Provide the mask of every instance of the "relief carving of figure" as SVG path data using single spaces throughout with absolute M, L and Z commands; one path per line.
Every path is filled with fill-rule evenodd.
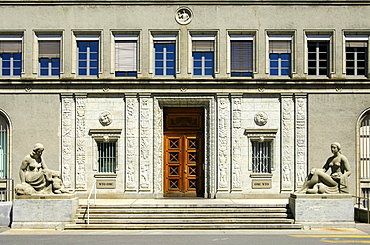
M 351 174 L 351 171 L 349 163 L 346 157 L 341 153 L 341 147 L 339 143 L 334 143 L 330 145 L 333 156 L 329 157 L 326 162 L 322 169 L 312 169 L 306 181 L 301 188 L 295 193 L 302 194 L 318 194 L 328 194 L 349 193 L 348 186 L 348 178 Z M 326 172 L 330 169 L 331 173 L 330 175 Z
M 37 193 L 48 194 L 53 194 L 69 193 L 69 191 L 65 189 L 61 180 L 59 177 L 59 172 L 48 169 L 47 165 L 45 163 L 42 158 L 42 154 L 44 150 L 44 146 L 38 142 L 34 147 L 31 153 L 29 154 L 23 159 L 19 172 L 21 183 L 17 185 L 15 189 L 17 195 L 28 195 Z

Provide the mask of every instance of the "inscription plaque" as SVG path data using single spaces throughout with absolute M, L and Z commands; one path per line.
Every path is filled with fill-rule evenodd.
M 271 180 L 252 180 L 252 189 L 271 189 L 272 185 L 272 184 Z
M 97 180 L 96 187 L 98 189 L 115 189 L 116 187 L 116 181 L 114 180 Z

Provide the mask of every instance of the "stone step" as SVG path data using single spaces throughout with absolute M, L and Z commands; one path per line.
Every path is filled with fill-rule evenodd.
M 132 209 L 139 208 L 148 208 L 146 209 L 154 208 L 152 209 L 161 208 L 190 208 L 194 209 L 209 208 L 261 208 L 282 208 L 286 209 L 288 204 L 279 204 L 273 203 L 269 204 L 263 203 L 265 204 L 225 204 L 213 203 L 215 204 L 209 203 L 188 203 L 162 204 L 149 203 L 147 204 L 103 204 L 105 205 L 99 204 L 94 204 L 90 203 L 90 209 L 98 208 L 111 209 L 128 208 Z M 84 209 L 88 206 L 85 203 L 79 206 Z
M 100 213 L 119 214 L 123 214 L 127 213 L 132 214 L 156 214 L 169 213 L 173 214 L 192 213 L 200 213 L 198 214 L 205 213 L 283 213 L 283 214 L 287 213 L 287 208 L 277 208 L 259 209 L 261 208 L 256 209 L 242 208 L 237 209 L 233 208 L 211 208 L 207 209 L 189 208 L 183 209 L 185 208 L 164 208 L 148 209 L 144 208 L 138 209 L 125 208 L 115 209 L 93 208 L 92 210 L 90 207 L 90 214 L 94 213 L 98 214 Z M 82 214 L 87 212 L 87 209 L 81 209 L 81 208 L 76 211 Z
M 224 218 L 210 218 L 208 219 L 90 219 L 90 224 L 133 224 L 131 225 L 138 224 L 180 224 L 178 225 L 187 224 L 290 224 L 294 223 L 294 220 L 288 219 L 253 219 L 231 218 L 232 219 Z M 75 220 L 76 224 L 86 224 L 88 220 L 77 219 L 79 220 Z
M 100 213 L 98 214 L 94 213 L 90 213 L 90 219 L 139 219 L 137 218 L 144 219 L 178 219 L 176 218 L 185 219 L 198 219 L 221 218 L 288 218 L 289 216 L 288 214 L 278 213 L 220 213 L 190 213 L 174 214 L 170 213 L 154 214 L 149 213 L 131 214 L 121 214 L 113 213 L 115 214 L 105 213 Z M 77 218 L 82 219 L 87 218 L 87 213 L 80 213 L 82 214 L 77 214 Z
M 164 230 L 162 229 L 171 230 L 209 230 L 246 229 L 300 229 L 303 227 L 299 224 L 69 224 L 65 226 L 65 230 Z

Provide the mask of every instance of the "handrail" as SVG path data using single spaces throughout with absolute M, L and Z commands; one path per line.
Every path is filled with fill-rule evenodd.
M 96 203 L 96 178 L 93 184 L 92 189 L 91 189 L 87 199 L 87 224 L 90 224 L 89 219 L 90 204 L 90 200 L 93 190 L 94 192 L 94 206 Z
M 0 190 L 0 202 L 6 202 L 10 200 L 10 201 L 14 199 L 14 179 L 12 178 L 0 178 L 0 182 L 6 182 L 6 186 L 5 190 Z M 4 197 L 3 195 L 5 194 L 5 198 L 2 197 Z M 11 182 L 11 184 L 7 184 L 10 182 Z
M 351 196 L 355 198 L 359 201 L 356 201 L 356 205 L 358 205 L 358 207 L 359 211 L 361 207 L 360 208 L 361 204 L 361 199 L 363 199 L 367 201 L 367 223 L 370 224 L 370 204 L 369 200 L 370 200 L 369 198 L 353 195 Z

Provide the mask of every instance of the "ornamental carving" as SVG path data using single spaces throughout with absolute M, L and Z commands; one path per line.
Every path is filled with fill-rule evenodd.
M 72 182 L 71 169 L 73 169 L 74 157 L 73 158 L 74 140 L 75 136 L 74 134 L 73 125 L 74 117 L 73 119 L 74 109 L 74 101 L 72 97 L 63 97 L 62 100 L 62 158 L 62 178 L 65 188 L 72 188 Z
M 294 161 L 294 115 L 294 103 L 292 97 L 283 97 L 282 100 L 282 144 L 283 148 L 282 153 L 282 190 L 292 190 L 292 181 L 293 179 L 292 172 Z
M 221 98 L 218 103 L 219 107 L 219 111 L 218 112 L 219 116 L 218 120 L 219 124 L 218 131 L 219 129 L 218 140 L 218 146 L 219 174 L 219 188 L 224 189 L 228 187 L 228 155 L 229 157 L 228 150 L 228 140 L 229 122 L 228 124 L 229 118 L 229 112 L 228 108 L 229 102 L 227 98 Z
M 180 24 L 185 25 L 190 23 L 193 17 L 193 14 L 190 8 L 184 7 L 180 7 L 176 12 L 175 17 L 176 21 Z
M 233 104 L 232 102 L 233 110 L 233 118 L 232 122 L 233 122 L 232 128 L 233 126 L 232 135 L 233 139 L 232 144 L 232 161 L 233 159 L 232 166 L 232 189 L 235 190 L 240 190 L 241 188 L 241 158 L 242 160 L 241 153 L 241 135 L 240 131 L 241 125 L 241 99 L 239 98 L 233 98 Z
M 255 114 L 254 119 L 255 123 L 259 126 L 263 126 L 267 124 L 268 120 L 268 116 L 266 112 L 261 111 Z
M 86 159 L 86 142 L 85 138 L 86 134 L 86 98 L 76 98 L 76 189 L 86 189 L 86 173 L 85 169 Z
M 99 116 L 99 121 L 102 126 L 107 126 L 111 124 L 113 120 L 113 116 L 109 111 L 106 111 L 102 112 Z

